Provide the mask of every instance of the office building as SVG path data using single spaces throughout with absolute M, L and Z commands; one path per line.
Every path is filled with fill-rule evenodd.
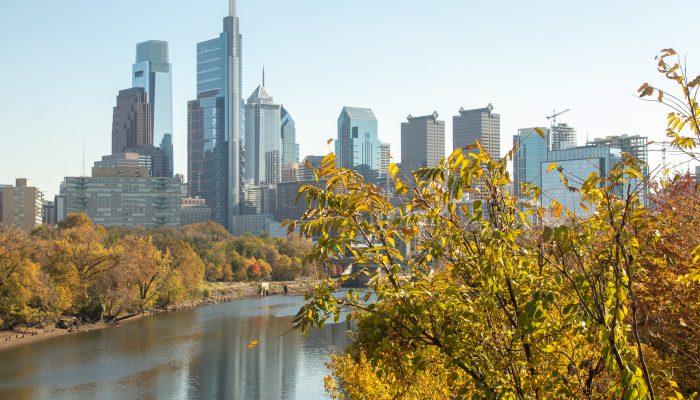
M 235 0 L 229 0 L 229 15 L 223 19 L 223 32 L 216 38 L 197 44 L 197 99 L 188 102 L 188 175 L 190 196 L 203 198 L 212 210 L 212 219 L 230 230 L 232 225 L 232 217 L 240 212 L 240 187 L 242 183 L 240 172 L 241 168 L 242 109 L 241 86 L 242 88 L 241 40 Z
M 103 156 L 101 160 L 94 163 L 94 168 L 132 167 L 133 168 L 140 167 L 148 170 L 148 176 L 159 177 L 168 177 L 168 166 L 169 160 L 164 151 L 151 145 L 146 145 L 126 149 L 121 153 Z
M 95 224 L 102 225 L 106 227 L 130 227 L 141 226 L 145 228 L 153 228 L 166 227 L 179 228 L 181 224 L 181 209 L 180 182 L 177 178 L 157 177 L 124 176 L 122 167 L 109 169 L 105 167 L 99 177 L 65 177 L 65 208 L 66 214 L 75 213 L 86 213 Z
M 282 144 L 282 165 L 290 164 L 299 162 L 299 145 L 296 141 L 296 129 L 294 120 L 283 105 L 280 112 L 281 120 L 280 124 Z
M 549 134 L 549 148 L 551 151 L 562 150 L 577 147 L 577 130 L 565 123 L 559 123 L 553 126 Z
M 112 154 L 118 154 L 123 152 L 128 148 L 146 145 L 153 144 L 152 115 L 152 108 L 148 101 L 147 95 L 144 88 L 130 88 L 132 89 L 121 90 L 117 98 L 117 104 L 113 111 L 112 138 Z
M 42 207 L 42 224 L 53 226 L 57 224 L 56 219 L 56 206 L 54 201 L 48 201 L 44 200 Z
M 211 220 L 211 209 L 206 204 L 205 200 L 200 198 L 195 198 L 185 197 L 181 199 L 181 225 L 184 226 L 196 223 L 203 223 Z
M 540 127 L 544 137 L 539 134 L 535 128 L 526 128 L 518 130 L 518 134 L 513 136 L 513 149 L 515 149 L 513 156 L 513 194 L 522 198 L 521 185 L 525 182 L 536 186 L 542 188 L 541 169 L 541 164 L 547 161 L 547 143 L 546 139 L 549 129 L 544 127 Z
M 276 210 L 277 198 L 276 187 L 273 185 L 262 186 L 258 185 L 246 184 L 243 189 L 243 195 L 241 205 L 241 215 L 264 214 L 274 214 Z
M 486 108 L 467 110 L 461 108 L 458 115 L 453 117 L 453 149 L 463 148 L 476 143 L 478 141 L 487 153 L 494 159 L 500 159 L 500 115 L 493 112 L 494 106 L 490 103 Z M 477 153 L 478 149 L 465 150 L 465 153 Z
M 633 157 L 647 165 L 648 169 L 648 137 L 637 135 L 613 135 L 602 138 L 596 138 L 588 142 L 588 145 L 601 146 L 608 145 L 614 148 L 620 149 L 624 153 L 628 153 Z
M 23 178 L 18 178 L 15 186 L 5 186 L 0 188 L 0 192 L 2 207 L 2 212 L 0 215 L 0 222 L 5 225 L 17 227 L 28 233 L 32 231 L 36 226 L 42 224 L 43 201 L 44 197 L 42 192 L 36 188 L 31 186 L 28 180 Z
M 391 148 L 390 143 L 386 143 L 382 142 L 380 145 L 380 163 L 379 176 L 381 180 L 387 177 L 388 169 L 391 163 Z
M 319 156 L 309 155 L 304 158 L 300 164 L 299 170 L 297 176 L 297 181 L 314 181 L 315 179 L 314 169 L 320 169 L 323 160 L 325 156 Z
M 309 181 L 285 182 L 279 183 L 276 188 L 277 194 L 277 210 L 275 214 L 275 220 L 279 221 L 290 220 L 299 220 L 308 209 L 308 205 L 306 199 L 302 194 L 299 198 L 299 201 L 296 201 L 300 189 L 306 185 L 317 185 L 322 188 L 326 185 L 326 181 L 322 180 L 318 183 L 314 180 L 308 180 Z
M 281 120 L 280 112 L 281 106 L 274 103 L 273 97 L 268 94 L 263 81 L 248 99 L 245 108 L 245 132 L 244 177 L 246 184 L 261 185 L 273 185 L 281 180 L 282 145 L 281 130 L 280 126 Z
M 164 176 L 169 177 L 173 176 L 173 149 L 172 145 L 173 123 L 172 92 L 172 66 L 169 62 L 168 43 L 164 41 L 151 40 L 137 44 L 136 51 L 136 61 L 132 67 L 132 86 L 136 88 L 143 88 L 152 110 L 151 129 L 153 133 L 153 140 L 150 144 L 156 145 L 164 152 L 167 159 L 166 169 L 163 174 L 157 174 L 153 176 Z
M 422 168 L 431 168 L 436 167 L 441 159 L 445 157 L 445 121 L 438 120 L 439 114 L 435 111 L 433 114 L 419 117 L 407 116 L 407 122 L 401 123 L 401 161 L 402 167 L 409 171 L 413 171 Z
M 259 236 L 264 234 L 268 234 L 272 237 L 282 238 L 286 236 L 286 228 L 280 227 L 280 222 L 276 221 L 272 215 L 268 214 L 256 214 L 252 215 L 242 215 L 234 216 L 233 221 L 233 228 L 231 233 L 236 236 L 248 235 Z
M 291 182 L 295 181 L 299 179 L 298 177 L 300 168 L 300 163 L 296 162 L 297 163 L 291 163 L 283 164 L 282 169 L 281 178 L 281 182 Z
M 344 107 L 338 119 L 338 137 L 336 143 L 336 153 L 337 163 L 340 168 L 351 169 L 357 171 L 369 182 L 377 182 L 381 168 L 381 144 L 378 138 L 377 120 L 372 110 L 367 108 Z
M 63 189 L 62 193 L 54 197 L 55 211 L 56 217 L 55 215 L 55 219 L 56 225 L 66 219 L 66 204 L 65 202 L 66 198 L 65 193 L 65 189 Z

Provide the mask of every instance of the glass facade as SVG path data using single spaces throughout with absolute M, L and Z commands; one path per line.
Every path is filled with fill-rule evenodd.
M 514 153 L 513 160 L 513 186 L 514 194 L 521 197 L 521 183 L 528 183 L 533 184 L 538 187 L 542 188 L 541 169 L 541 163 L 547 161 L 547 144 L 546 139 L 549 128 L 539 127 L 545 135 L 545 137 L 540 136 L 534 128 L 526 128 L 518 130 L 518 134 L 513 136 L 513 148 L 519 149 Z
M 273 185 L 281 181 L 282 141 L 280 136 L 281 106 L 274 103 L 273 99 L 267 92 L 264 86 L 260 85 L 249 98 L 245 108 L 245 159 L 244 178 L 246 183 L 256 185 Z
M 159 144 L 168 157 L 168 163 L 169 167 L 166 176 L 173 176 L 173 154 L 172 142 L 173 126 L 172 95 L 172 66 L 169 62 L 168 53 L 168 42 L 152 40 L 137 44 L 136 55 L 136 62 L 132 68 L 132 86 L 144 88 L 147 94 L 148 101 L 152 106 L 153 116 L 152 120 L 153 144 Z
M 197 100 L 188 102 L 188 175 L 191 195 L 204 198 L 212 211 L 212 219 L 231 230 L 233 216 L 239 213 L 241 177 L 242 117 L 241 108 L 241 38 L 238 19 L 235 15 L 235 1 L 230 2 L 230 15 L 224 18 L 224 29 L 218 38 L 198 43 L 197 48 Z
M 368 181 L 373 182 L 378 181 L 381 164 L 381 144 L 378 138 L 378 126 L 376 117 L 371 109 L 362 108 L 344 107 L 338 119 L 338 138 L 335 145 L 338 167 L 356 170 Z
M 581 206 L 582 200 L 581 194 L 577 191 L 571 191 L 561 182 L 560 173 L 557 169 L 547 172 L 551 162 L 562 168 L 571 186 L 579 188 L 591 173 L 595 173 L 605 178 L 613 166 L 621 160 L 621 150 L 606 146 L 589 146 L 549 152 L 547 161 L 541 163 L 540 168 L 542 179 L 542 186 L 541 205 L 546 208 L 550 208 L 554 199 L 564 207 L 577 215 L 583 217 L 589 216 L 594 208 L 590 204 L 586 204 L 587 210 Z
M 295 122 L 287 110 L 283 106 L 281 109 L 281 123 L 282 155 L 282 161 L 283 165 L 295 163 L 298 163 L 300 158 L 299 151 L 299 145 L 296 141 L 296 133 Z

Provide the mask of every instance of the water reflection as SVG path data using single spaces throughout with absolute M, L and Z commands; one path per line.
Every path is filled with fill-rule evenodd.
M 315 331 L 304 337 L 297 331 L 290 331 L 291 321 L 303 299 L 299 297 L 272 297 L 215 305 L 195 310 L 162 315 L 128 323 L 115 328 L 58 338 L 0 352 L 0 399 L 298 399 L 323 399 L 323 377 L 327 372 L 325 364 L 331 351 L 343 349 L 348 343 L 346 332 L 351 327 L 345 323 L 327 325 L 322 332 Z M 253 338 L 260 341 L 259 346 L 248 350 L 246 346 Z

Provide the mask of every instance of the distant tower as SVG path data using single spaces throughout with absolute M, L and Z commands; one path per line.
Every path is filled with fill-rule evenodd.
M 281 128 L 282 152 L 282 163 L 285 165 L 299 162 L 299 145 L 296 141 L 296 129 L 294 120 L 287 110 L 282 105 L 281 110 L 281 120 L 280 124 Z
M 381 166 L 381 145 L 378 137 L 377 120 L 372 110 L 367 108 L 344 107 L 338 119 L 338 138 L 335 144 L 337 163 L 339 167 L 358 171 L 367 181 L 374 182 L 378 179 Z
M 545 139 L 537 133 L 536 128 L 525 128 L 518 130 L 518 134 L 513 136 L 513 148 L 516 149 L 513 158 L 513 193 L 518 196 L 522 196 L 521 187 L 521 183 L 529 183 L 541 188 L 542 184 L 540 164 L 547 161 L 547 143 Z M 540 127 L 546 138 L 550 128 Z
M 482 147 L 489 153 L 492 158 L 496 159 L 500 159 L 500 115 L 493 112 L 494 106 L 489 104 L 486 108 L 469 110 L 459 109 L 459 115 L 453 117 L 453 149 L 466 147 L 479 141 Z M 479 151 L 472 148 L 469 153 Z
M 188 102 L 188 177 L 191 195 L 204 198 L 211 209 L 213 220 L 231 230 L 233 216 L 240 213 L 241 161 L 243 107 L 241 94 L 242 80 L 241 54 L 242 48 L 242 38 L 239 32 L 239 21 L 236 15 L 236 0 L 229 0 L 229 15 L 223 19 L 223 32 L 216 38 L 197 44 L 197 99 Z
M 557 123 L 550 131 L 549 141 L 550 151 L 563 150 L 573 148 L 577 146 L 577 130 L 565 123 Z
M 391 147 L 390 143 L 380 143 L 380 161 L 379 178 L 385 178 L 387 174 L 389 166 L 391 163 Z
M 439 114 L 435 111 L 433 114 L 424 116 L 416 117 L 409 115 L 406 122 L 401 123 L 401 164 L 410 171 L 423 167 L 432 168 L 437 166 L 439 162 L 445 155 L 445 121 L 438 120 Z
M 167 156 L 169 169 L 165 176 L 173 176 L 173 158 L 172 136 L 173 130 L 172 89 L 172 66 L 169 62 L 168 43 L 164 41 L 151 40 L 137 44 L 136 51 L 136 60 L 132 68 L 132 86 L 144 88 L 148 99 L 153 111 L 152 125 L 153 137 L 153 142 L 163 150 Z
M 273 97 L 267 92 L 264 84 L 258 86 L 248 100 L 245 107 L 245 141 L 246 145 L 245 168 L 245 182 L 257 185 L 273 185 L 281 181 L 282 141 L 280 136 L 281 106 L 274 103 Z M 263 83 L 264 81 L 264 68 L 263 70 Z
M 117 100 L 117 104 L 113 111 L 112 140 L 112 154 L 115 155 L 121 153 L 127 148 L 153 144 L 152 115 L 152 106 L 148 103 L 146 93 L 143 88 L 132 88 L 120 91 Z

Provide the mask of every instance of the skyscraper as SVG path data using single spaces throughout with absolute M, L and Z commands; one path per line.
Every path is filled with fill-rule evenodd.
M 244 178 L 246 183 L 256 185 L 273 185 L 281 181 L 282 142 L 280 125 L 281 121 L 280 112 L 281 106 L 276 104 L 262 82 L 248 99 L 245 109 L 245 173 Z
M 513 148 L 516 149 L 513 158 L 513 191 L 515 195 L 521 196 L 521 183 L 529 183 L 541 188 L 542 184 L 541 167 L 541 163 L 547 162 L 547 143 L 545 139 L 549 131 L 549 128 L 540 127 L 545 137 L 540 136 L 537 132 L 535 128 L 526 128 L 518 130 L 518 134 L 513 136 Z
M 188 174 L 191 196 L 197 196 L 205 199 L 207 204 L 212 208 L 212 219 L 231 230 L 232 216 L 239 214 L 241 177 L 241 123 L 242 119 L 241 106 L 242 69 L 241 64 L 241 36 L 239 32 L 239 21 L 236 15 L 236 0 L 229 0 L 229 15 L 223 19 L 223 32 L 216 38 L 197 44 L 197 99 L 188 103 Z
M 299 162 L 299 145 L 296 141 L 296 133 L 295 122 L 283 105 L 281 111 L 281 123 L 282 155 L 282 165 L 290 164 Z
M 127 148 L 153 144 L 152 115 L 152 105 L 148 103 L 145 89 L 141 88 L 129 88 L 131 89 L 121 90 L 117 98 L 117 104 L 113 111 L 112 140 L 112 154 L 118 154 L 123 152 Z
M 401 151 L 402 155 L 401 162 L 402 166 L 409 171 L 424 167 L 431 168 L 437 166 L 439 162 L 445 155 L 445 121 L 438 120 L 439 114 L 435 111 L 433 114 L 419 117 L 408 116 L 408 122 L 401 123 Z
M 551 129 L 549 137 L 549 147 L 550 151 L 562 150 L 577 147 L 577 130 L 565 123 L 558 123 Z
M 383 179 L 387 176 L 388 169 L 391 163 L 391 147 L 390 143 L 380 142 L 380 162 L 379 177 Z
M 168 42 L 151 40 L 137 44 L 136 53 L 136 60 L 132 68 L 132 86 L 143 88 L 146 92 L 149 104 L 151 104 L 153 115 L 152 119 L 153 143 L 164 151 L 168 159 L 168 169 L 165 176 L 173 176 L 173 150 L 172 143 L 173 123 L 172 100 L 172 66 L 169 62 L 168 51 Z
M 338 138 L 335 145 L 337 161 L 339 167 L 358 171 L 366 180 L 373 182 L 377 180 L 381 166 L 381 147 L 377 131 L 377 120 L 372 110 L 367 108 L 344 107 L 338 119 Z
M 42 224 L 43 193 L 35 187 L 30 186 L 29 181 L 23 178 L 16 179 L 16 187 L 8 186 L 4 186 L 0 188 L 0 193 L 2 208 L 2 213 L 0 213 L 0 222 L 8 226 L 13 225 L 18 227 L 28 233 L 32 231 L 36 226 Z
M 453 117 L 453 149 L 466 147 L 479 141 L 482 147 L 489 153 L 492 158 L 496 159 L 500 159 L 500 115 L 493 112 L 494 106 L 490 103 L 486 108 L 469 110 L 459 109 L 459 115 Z M 478 152 L 478 149 L 470 149 L 466 153 Z

